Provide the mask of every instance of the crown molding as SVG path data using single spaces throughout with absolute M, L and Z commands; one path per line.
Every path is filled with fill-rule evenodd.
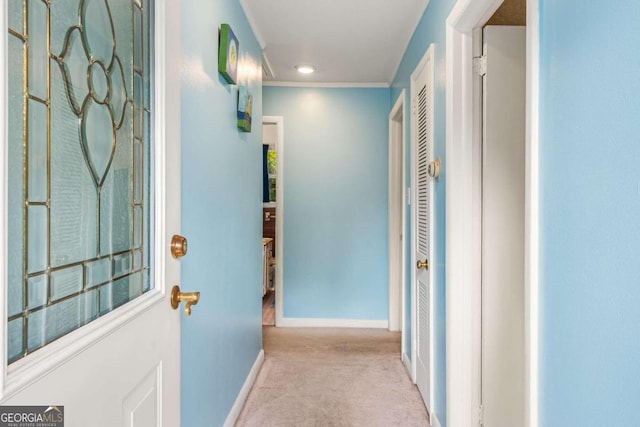
M 369 83 L 365 82 L 337 82 L 333 83 L 313 82 L 298 82 L 262 81 L 263 86 L 278 87 L 316 88 L 389 88 L 390 84 L 386 82 L 373 82 Z

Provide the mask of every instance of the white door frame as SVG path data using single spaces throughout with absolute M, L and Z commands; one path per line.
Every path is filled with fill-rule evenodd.
M 430 104 L 435 108 L 435 69 L 434 65 L 435 57 L 435 46 L 432 42 L 410 76 L 410 133 L 411 143 L 410 148 L 411 178 L 410 182 L 411 218 L 411 320 L 412 349 L 411 362 L 412 367 L 411 374 L 412 381 L 416 384 L 417 378 L 417 299 L 418 295 L 416 287 L 416 264 L 417 230 L 415 210 L 417 203 L 416 167 L 417 137 L 415 130 L 415 101 L 414 96 L 416 81 L 420 73 L 429 60 L 431 69 L 431 78 L 433 82 Z M 432 421 L 435 413 L 434 403 L 435 401 L 434 378 L 434 304 L 433 300 L 435 281 L 434 269 L 437 262 L 434 247 L 434 229 L 433 225 L 434 215 L 433 203 L 429 203 L 430 215 L 431 222 L 429 236 L 430 241 L 428 259 L 430 266 L 428 271 L 429 277 L 429 314 L 430 318 L 429 345 L 430 350 L 429 361 L 430 402 L 426 402 L 429 410 Z M 434 185 L 431 185 L 431 201 L 435 200 Z
M 503 0 L 458 0 L 446 21 L 446 149 L 447 169 L 446 192 L 446 254 L 447 394 L 447 420 L 450 427 L 477 425 L 479 418 L 480 386 L 480 339 L 478 326 L 481 302 L 479 269 L 473 267 L 480 264 L 478 247 L 480 232 L 471 207 L 478 198 L 478 187 L 474 180 L 482 159 L 477 155 L 477 140 L 474 125 L 474 107 L 478 101 L 478 93 L 474 93 L 472 34 L 474 29 L 483 25 L 501 4 Z M 538 339 L 539 197 L 538 125 L 539 105 L 539 0 L 527 0 L 527 83 L 525 229 L 525 407 L 527 427 L 538 427 Z
M 406 205 L 404 196 L 405 178 L 405 146 L 404 142 L 405 126 L 405 115 L 404 111 L 405 97 L 405 90 L 403 89 L 390 112 L 389 117 L 389 174 L 388 181 L 389 185 L 388 200 L 389 242 L 389 331 L 401 331 L 401 358 L 404 353 L 405 338 L 404 334 L 405 326 L 405 282 L 406 278 L 405 257 L 405 247 Z M 400 225 L 403 238 L 399 246 L 390 242 L 395 241 L 398 222 Z M 399 172 L 400 182 L 395 181 Z M 396 202 L 399 197 L 401 202 L 398 206 Z M 398 272 L 402 276 L 398 282 Z
M 154 92 L 156 109 L 154 121 L 155 145 L 154 156 L 155 177 L 151 187 L 155 197 L 154 242 L 150 248 L 153 257 L 155 287 L 147 293 L 52 342 L 43 348 L 7 367 L 7 334 L 6 327 L 0 329 L 0 401 L 5 401 L 35 382 L 46 377 L 77 356 L 107 344 L 105 338 L 123 327 L 130 327 L 132 321 L 152 310 L 165 310 L 177 319 L 177 337 L 180 329 L 180 312 L 170 313 L 168 298 L 172 284 L 179 283 L 180 275 L 179 261 L 172 259 L 167 250 L 170 235 L 179 233 L 180 209 L 167 209 L 167 206 L 180 206 L 180 127 L 176 123 L 180 123 L 180 85 L 168 82 L 180 82 L 180 4 L 166 0 L 155 1 L 155 51 L 153 59 L 155 63 Z M 8 140 L 7 105 L 7 48 L 8 38 L 6 5 L 0 6 L 0 139 Z M 6 144 L 0 152 L 0 223 L 3 236 L 7 235 L 6 201 L 7 183 L 5 167 L 8 156 Z M 6 323 L 6 260 L 8 243 L 6 237 L 0 248 L 0 286 L 2 293 L 0 308 L 0 318 Z M 170 391 L 169 396 L 172 400 L 179 399 L 180 387 L 180 375 L 178 369 L 161 378 L 161 382 L 166 382 L 162 388 Z M 180 409 L 179 405 L 162 405 L 159 409 L 161 418 L 170 424 L 180 421 Z M 175 354 L 176 363 L 179 368 L 179 354 Z
M 275 326 L 282 326 L 283 314 L 283 295 L 284 291 L 283 276 L 283 246 L 284 240 L 283 225 L 284 215 L 283 216 L 284 199 L 284 120 L 282 116 L 263 116 L 262 120 L 262 124 L 271 124 L 276 126 L 277 139 L 276 140 L 276 152 L 277 154 L 276 163 L 276 259 L 275 292 Z

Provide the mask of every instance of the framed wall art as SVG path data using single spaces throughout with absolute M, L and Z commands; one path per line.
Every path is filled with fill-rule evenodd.
M 221 24 L 219 36 L 219 47 L 218 70 L 229 84 L 237 84 L 239 42 L 229 25 L 230 24 Z
M 251 122 L 252 96 L 248 92 L 246 86 L 240 86 L 238 89 L 238 96 L 237 119 L 237 124 L 238 128 L 245 132 L 251 132 Z

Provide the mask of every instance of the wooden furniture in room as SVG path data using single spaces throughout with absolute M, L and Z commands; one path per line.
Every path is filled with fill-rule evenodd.
M 270 286 L 270 276 L 271 260 L 273 256 L 273 238 L 263 238 L 262 242 L 263 242 L 262 256 L 263 260 L 262 262 L 263 268 L 263 288 L 262 286 L 263 293 L 263 297 L 266 293 Z
M 275 250 L 276 241 L 276 207 L 263 207 L 263 237 L 273 239 L 273 247 Z

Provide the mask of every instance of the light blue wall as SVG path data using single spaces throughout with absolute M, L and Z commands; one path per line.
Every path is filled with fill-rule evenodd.
M 435 156 L 440 158 L 443 163 L 441 175 L 435 186 L 434 211 L 434 258 L 431 262 L 435 269 L 434 306 L 435 331 L 434 344 L 435 393 L 435 412 L 442 427 L 446 427 L 446 369 L 445 262 L 445 202 L 446 170 L 445 145 L 445 22 L 456 0 L 431 0 L 412 37 L 392 84 L 391 90 L 390 105 L 394 104 L 403 89 L 407 92 L 404 111 L 405 127 L 406 164 L 410 166 L 410 77 L 432 42 L 435 44 L 435 111 Z M 405 332 L 406 354 L 411 357 L 411 313 L 408 309 L 404 320 L 407 327 Z M 406 274 L 407 280 L 405 292 L 407 307 L 411 307 L 410 294 L 411 284 L 409 279 L 414 268 L 409 255 L 407 257 Z M 410 170 L 407 166 L 406 186 L 410 186 Z M 406 236 L 410 235 L 410 218 L 408 214 Z M 410 240 L 407 238 L 407 254 L 411 254 Z
M 638 400 L 640 393 L 640 49 L 640 2 L 633 0 L 605 1 L 541 0 L 540 78 L 541 248 L 540 304 L 541 314 L 540 362 L 540 425 L 545 427 L 640 426 Z
M 181 409 L 183 426 L 219 426 L 223 424 L 261 348 L 261 199 L 261 96 L 260 65 L 261 51 L 237 0 L 190 0 L 181 2 L 183 68 L 182 83 L 182 232 L 189 240 L 189 252 L 182 262 L 181 287 L 186 291 L 201 290 L 201 299 L 190 318 L 182 318 Z M 236 109 L 237 87 L 227 85 L 217 72 L 218 30 L 221 23 L 229 23 L 238 38 L 241 65 L 251 76 L 249 89 L 254 97 L 253 133 L 241 133 L 236 127 Z
M 284 317 L 299 318 L 327 318 L 379 320 L 388 318 L 387 188 L 389 89 L 344 89 L 264 87 L 264 115 L 284 116 L 284 255 Z

